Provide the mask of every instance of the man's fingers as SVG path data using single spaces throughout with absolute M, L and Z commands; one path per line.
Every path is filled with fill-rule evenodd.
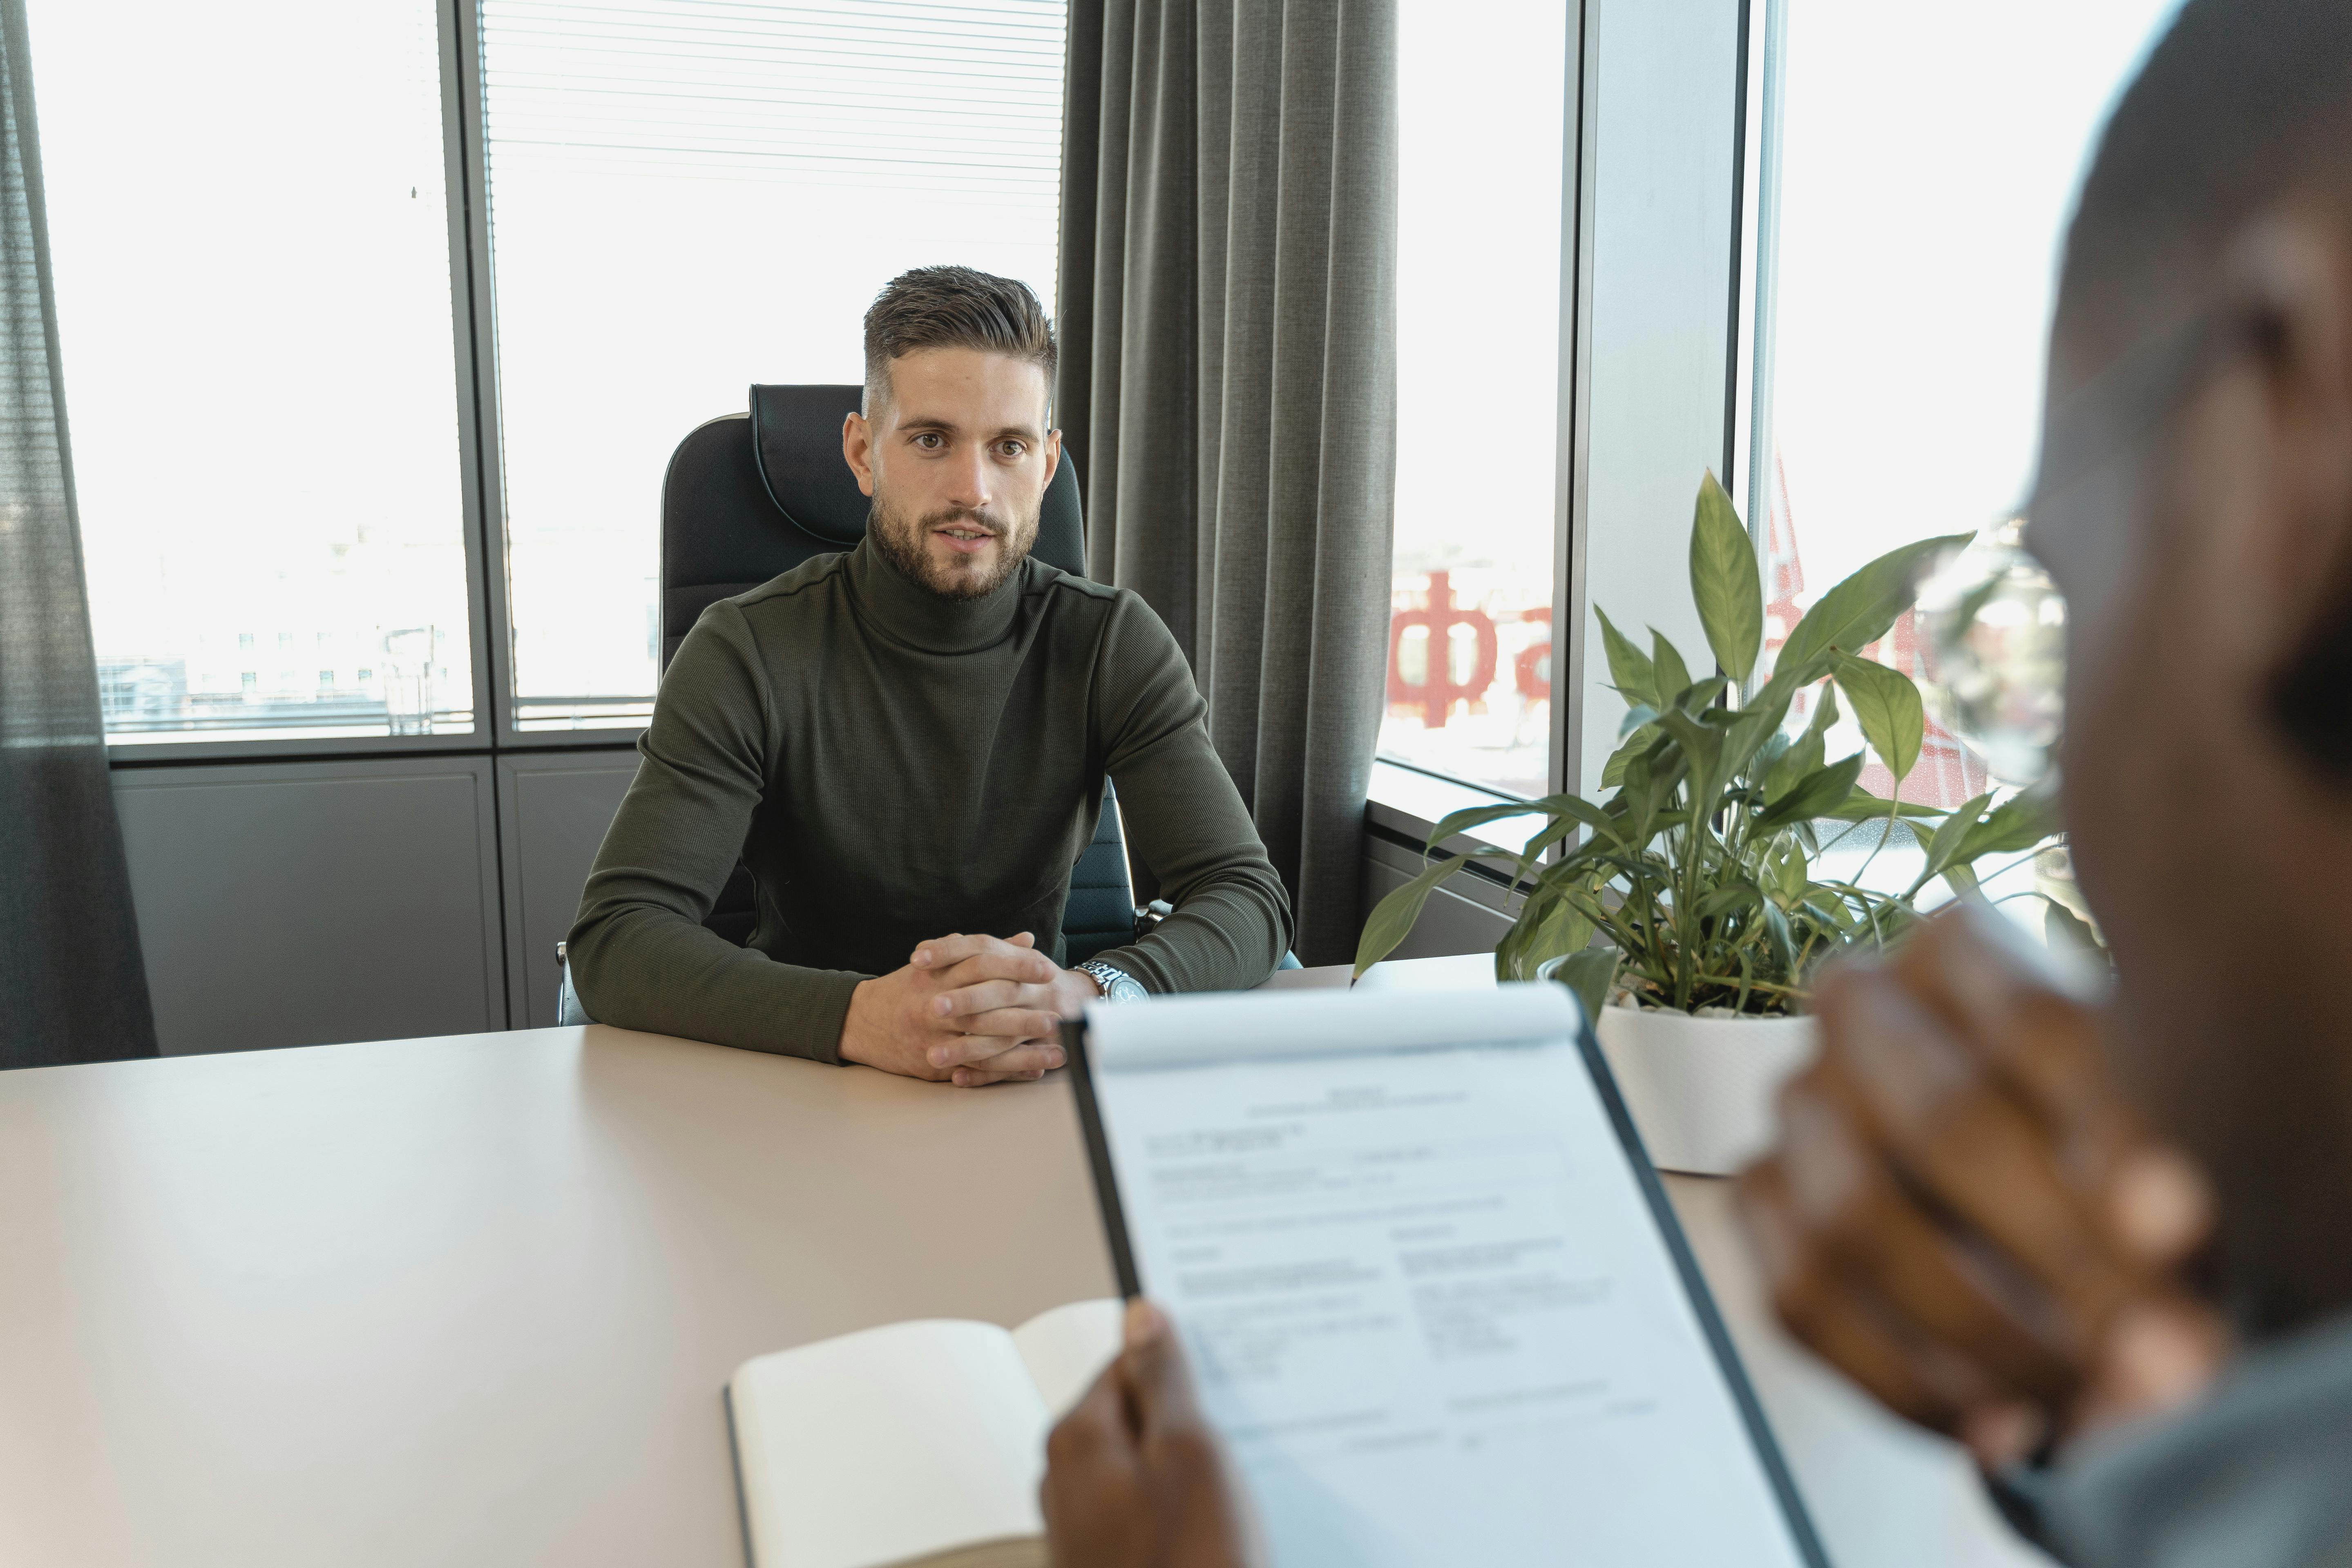
M 1738 1179 L 1740 1214 L 1777 1315 L 1792 1335 L 1897 1415 L 1934 1431 L 1952 1433 L 1962 1420 L 1962 1404 L 1916 1360 L 1908 1345 L 1853 1300 L 1843 1279 L 1797 1218 L 1787 1191 L 1786 1174 L 1776 1157 L 1748 1168 Z
M 980 1087 L 994 1082 L 1033 1080 L 1063 1065 L 1064 1054 L 1058 1044 L 1032 1041 L 1002 1052 L 972 1065 L 957 1067 L 951 1079 L 960 1087 Z
M 1958 1042 L 1988 1065 L 2051 1127 L 2105 1140 L 2137 1132 L 2127 1110 L 2114 1089 L 2100 1051 L 2097 1014 L 2010 921 L 1963 905 L 1931 919 L 1887 965 L 1915 998 L 1948 1021 Z
M 2128 1253 L 2158 1267 L 2172 1268 L 2187 1260 L 2210 1239 L 2215 1222 L 2215 1197 L 2200 1172 L 2178 1152 L 2153 1142 L 2131 1152 L 2118 1163 L 2107 1184 L 2106 1204 L 2110 1227 Z
M 1116 1367 L 1120 1373 L 1140 1432 L 1147 1440 L 1178 1431 L 1204 1430 L 1186 1357 L 1179 1339 L 1164 1312 L 1147 1299 L 1138 1297 L 1129 1302 L 1124 1328 L 1125 1346 Z
M 962 1068 L 956 1071 L 949 1080 L 956 1087 L 969 1089 L 983 1088 L 1007 1082 L 1033 1082 L 1043 1079 L 1044 1070 L 1011 1071 L 993 1071 L 983 1068 Z
M 1048 1472 L 1072 1475 L 1108 1465 L 1129 1469 L 1134 1467 L 1136 1434 L 1128 1424 L 1125 1394 L 1118 1368 L 1113 1364 L 1105 1368 L 1072 1409 L 1054 1426 L 1047 1439 Z
M 1031 950 L 1002 945 L 932 969 L 934 983 L 946 991 L 997 981 L 1021 984 L 1041 985 L 1050 982 L 1057 971 L 1050 959 Z
M 2080 1331 L 2093 1331 L 2143 1282 L 2114 1259 L 2095 1213 L 2056 1165 L 2047 1135 L 1957 1039 L 1944 1019 L 1924 1006 L 1892 972 L 1874 969 L 1848 973 L 1816 991 L 1825 1047 L 1824 1061 L 1807 1082 L 1836 1095 L 1899 1168 L 2051 1291 Z
M 2230 1353 L 2230 1336 L 2222 1319 L 2204 1304 L 2179 1294 L 2136 1303 L 2120 1313 L 2108 1333 L 2082 1415 L 2082 1425 L 2088 1428 L 2123 1419 L 2137 1419 L 2185 1404 L 2207 1388 Z
M 2070 1328 L 2045 1301 L 1989 1270 L 1983 1260 L 1921 1213 L 1913 1195 L 1896 1184 L 1826 1086 L 1815 1080 L 1791 1086 L 1780 1100 L 1784 1142 L 1778 1162 L 1786 1212 L 1820 1255 L 1815 1269 L 1845 1280 L 1844 1293 L 1874 1298 L 1924 1342 L 1947 1346 L 1991 1380 L 1992 1387 L 2051 1402 L 2071 1395 L 2078 1383 Z
M 1051 1045 L 1055 1058 L 1048 1066 L 1059 1066 L 1058 1026 L 1050 1014 L 1031 1010 L 1011 1009 L 982 1015 L 971 1020 L 971 1033 L 944 1036 L 928 1048 L 925 1058 L 931 1067 L 943 1069 L 965 1066 L 998 1066 L 997 1058 L 1016 1049 Z
M 935 1017 L 958 1020 L 956 1027 L 971 1029 L 978 1026 L 961 1020 L 1007 1008 L 1023 1008 L 1053 1011 L 1054 995 L 1048 986 L 1011 979 L 992 979 L 960 984 L 935 996 L 927 1005 Z M 975 967 L 973 963 L 960 965 L 950 979 Z
M 910 957 L 909 963 L 919 969 L 942 969 L 980 954 L 1010 954 L 1034 952 L 1034 936 L 1025 931 L 1008 940 L 980 933 L 954 933 L 919 943 Z
M 1047 1468 L 1040 1485 L 1039 1502 L 1057 1553 L 1071 1550 L 1107 1562 L 1140 1562 L 1150 1519 L 1139 1498 L 1139 1467 L 1137 1436 L 1128 1422 L 1124 1388 L 1115 1366 L 1107 1369 L 1050 1433 L 1046 1441 Z

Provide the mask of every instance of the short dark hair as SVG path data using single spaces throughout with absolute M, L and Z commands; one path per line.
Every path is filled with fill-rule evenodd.
M 2061 314 L 2072 322 L 2127 336 L 2154 293 L 2193 285 L 2208 275 L 2227 236 L 2245 219 L 2298 187 L 2326 188 L 2352 196 L 2352 6 L 2344 0 L 2188 0 L 2116 106 L 2100 139 L 2071 224 L 2060 286 Z
M 1051 323 L 1034 292 L 1023 282 L 960 266 L 934 266 L 910 269 L 889 281 L 864 317 L 865 374 L 864 411 L 870 412 L 887 393 L 889 363 L 915 351 L 956 346 L 1008 355 L 1040 366 L 1051 395 L 1057 357 Z

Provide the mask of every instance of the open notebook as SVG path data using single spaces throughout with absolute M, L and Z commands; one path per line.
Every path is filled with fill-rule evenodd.
M 1276 1568 L 1818 1568 L 1821 1552 L 1668 1205 L 1573 997 L 1557 985 L 1507 985 L 1449 993 L 1255 993 L 1090 1008 L 1071 1056 L 1104 1217 L 1123 1290 L 1147 1292 L 1168 1310 L 1189 1342 L 1204 1409 L 1224 1436 L 1262 1512 Z
M 754 1568 L 1040 1568 L 1046 1561 L 1036 1500 L 1046 1432 L 1117 1352 L 1121 1334 L 1120 1302 L 1102 1299 L 1057 1307 L 1009 1331 L 990 1322 L 932 1320 L 897 1323 L 755 1358 L 738 1370 L 726 1390 L 747 1536 Z

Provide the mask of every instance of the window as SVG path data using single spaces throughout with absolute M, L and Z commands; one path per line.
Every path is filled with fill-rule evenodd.
M 1768 647 L 1776 647 L 1814 597 L 1870 559 L 1911 539 L 1980 530 L 2006 518 L 2022 498 L 2034 454 L 2046 329 L 2064 222 L 2101 120 L 2178 0 L 2092 0 L 2056 8 L 2027 0 L 1988 0 L 1967 14 L 1864 0 L 1787 0 L 1782 79 L 1767 95 L 1762 186 L 1779 198 L 1764 208 L 1756 410 L 1745 506 L 1768 557 Z M 1997 783 L 1968 745 L 1934 723 L 1903 795 L 1925 804 L 1953 806 Z M 1875 652 L 1925 679 L 1917 632 L 1907 616 Z M 1878 870 L 1906 879 L 1917 853 L 1896 842 Z M 1850 719 L 1832 740 L 1832 756 L 1862 746 Z M 1861 783 L 1884 795 L 1890 782 L 1874 759 Z
M 1559 362 L 1567 8 L 1551 0 L 1496 0 L 1466 26 L 1462 10 L 1436 0 L 1405 0 L 1401 11 L 1398 326 L 1399 423 L 1391 629 L 1382 754 L 1515 795 L 1545 794 L 1552 762 L 1552 622 L 1558 532 Z
M 951 260 L 1024 279 L 1051 309 L 1055 299 L 1065 20 L 1062 0 L 854 0 L 824 6 L 731 0 L 483 0 L 482 43 L 516 727 L 526 731 L 643 723 L 656 683 L 659 489 L 670 450 L 697 424 L 743 408 L 751 383 L 844 383 L 862 380 L 861 314 L 883 283 L 907 267 Z
M 111 744 L 471 731 L 473 701 L 436 3 L 432 0 L 373 0 L 361 6 L 241 0 L 195 6 L 166 0 L 31 0 L 28 6 L 72 453 L 107 727 Z M 432 626 L 451 676 L 410 716 L 307 680 L 295 639 L 379 647 L 398 626 Z

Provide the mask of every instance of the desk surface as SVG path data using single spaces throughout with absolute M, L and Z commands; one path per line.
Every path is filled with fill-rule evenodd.
M 0 1563 L 77 1564 L 667 1564 L 733 1568 L 743 1561 L 719 1389 L 747 1356 L 880 1322 L 941 1314 L 1014 1323 L 1041 1309 L 1112 1289 L 1067 1086 L 1057 1080 L 972 1092 L 594 1026 L 33 1070 L 0 1074 Z M 1670 1178 L 1675 1199 L 1841 1567 L 2021 1563 L 1949 1451 L 1901 1431 L 1786 1346 L 1759 1310 L 1720 1184 Z

